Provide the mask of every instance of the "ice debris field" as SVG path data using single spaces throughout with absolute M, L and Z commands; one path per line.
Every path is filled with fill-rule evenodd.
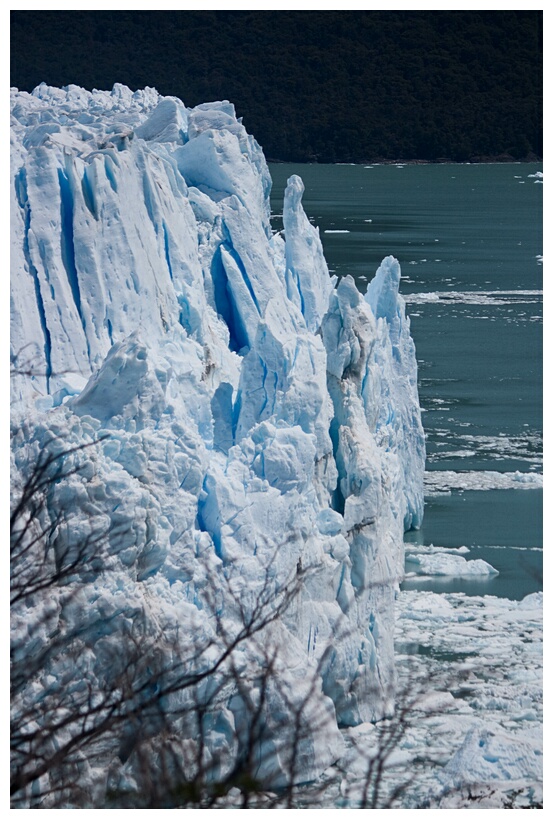
M 438 647 L 459 633 L 453 612 L 476 606 L 473 620 L 500 606 L 502 618 L 538 618 L 538 601 L 516 604 L 397 591 L 404 572 L 403 531 L 422 522 L 425 446 L 417 389 L 417 366 L 404 299 L 399 293 L 400 266 L 392 256 L 385 258 L 363 295 L 350 277 L 330 278 L 318 233 L 302 209 L 303 181 L 292 175 L 283 198 L 283 233 L 271 232 L 269 200 L 271 180 L 261 148 L 246 131 L 229 102 L 207 103 L 188 110 L 179 99 L 116 85 L 111 92 L 40 86 L 30 94 L 11 89 L 12 484 L 15 498 L 40 451 L 66 452 L 67 474 L 52 487 L 46 512 L 53 519 L 64 509 L 64 539 L 74 543 L 93 532 L 108 543 L 109 569 L 93 579 L 83 570 L 69 613 L 60 601 L 54 618 L 95 624 L 82 669 L 96 686 L 110 685 L 109 644 L 124 652 L 120 629 L 140 611 L 151 634 L 161 629 L 180 638 L 179 624 L 193 622 L 197 633 L 211 634 L 220 621 L 235 630 L 268 587 L 275 599 L 299 574 L 304 578 L 297 598 L 272 628 L 271 639 L 283 649 L 279 672 L 292 706 L 310 691 L 314 709 L 330 715 L 322 735 L 302 739 L 302 779 L 313 780 L 351 753 L 351 737 L 364 730 L 370 745 L 371 722 L 391 713 L 394 678 L 394 610 L 399 606 L 399 640 L 420 643 L 422 622 L 434 628 Z M 478 669 L 465 664 L 468 699 L 447 700 L 437 731 L 444 795 L 455 782 L 539 779 L 535 721 L 527 733 L 525 717 L 484 731 L 479 710 L 485 684 Z M 11 616 L 15 658 L 46 649 L 49 632 L 33 624 L 33 611 L 16 609 Z M 537 676 L 524 694 L 521 681 L 508 679 L 486 694 L 485 713 L 504 715 L 513 690 L 525 714 L 535 711 Z M 420 572 L 491 572 L 486 563 L 438 553 L 410 558 Z M 206 739 L 213 748 L 231 747 L 237 697 L 230 695 Z M 65 670 L 55 662 L 21 692 L 18 708 L 44 695 Z M 263 773 L 277 781 L 287 773 L 277 752 Z M 453 484 L 448 472 L 425 475 L 433 492 Z M 526 732 L 515 756 L 510 724 Z M 332 644 L 331 662 L 319 662 L 339 628 L 343 636 Z M 217 588 L 217 610 L 206 603 L 214 583 Z M 499 663 L 488 642 L 481 656 Z M 283 706 L 268 695 L 267 712 Z M 132 759 L 119 775 L 132 778 Z M 98 788 L 98 770 L 87 773 Z

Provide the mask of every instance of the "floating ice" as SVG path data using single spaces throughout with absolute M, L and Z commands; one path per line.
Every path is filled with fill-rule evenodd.
M 462 554 L 469 553 L 470 549 L 466 546 L 454 547 L 446 547 L 436 546 L 433 544 L 426 546 L 418 544 L 409 546 L 409 551 L 428 554 L 444 553 L 453 554 Z
M 439 438 L 446 437 L 456 444 L 471 447 L 467 449 L 447 450 L 442 448 L 428 456 L 427 462 L 434 462 L 453 457 L 464 458 L 476 455 L 495 460 L 517 460 L 539 466 L 543 461 L 542 451 L 543 443 L 541 434 L 530 431 L 517 436 L 501 434 L 497 436 L 479 435 L 453 433 L 446 431 L 436 430 L 433 434 Z M 436 441 L 436 446 L 445 447 L 445 441 Z
M 543 475 L 538 473 L 506 472 L 499 472 L 483 470 L 479 471 L 458 472 L 450 471 L 426 471 L 424 479 L 426 496 L 435 495 L 443 492 L 448 493 L 454 490 L 481 490 L 504 489 L 541 489 L 543 485 Z
M 504 731 L 492 730 L 476 725 L 468 733 L 461 747 L 445 767 L 440 777 L 447 789 L 452 788 L 458 789 L 468 785 L 481 785 L 486 782 L 493 787 L 497 782 L 519 782 L 526 783 L 540 779 L 542 766 L 540 756 L 536 755 L 533 743 L 527 742 Z
M 524 304 L 541 303 L 543 296 L 543 290 L 482 291 L 482 290 L 462 292 L 452 291 L 439 291 L 424 293 L 413 293 L 403 296 L 407 304 L 429 304 L 433 303 L 446 304 L 455 304 L 496 305 Z
M 498 571 L 484 560 L 478 559 L 468 561 L 460 555 L 440 553 L 436 554 L 419 554 L 410 552 L 406 556 L 407 568 L 415 567 L 416 574 L 431 576 L 466 577 L 498 574 Z
M 489 596 L 402 591 L 397 600 L 396 643 L 399 698 L 404 716 L 403 731 L 387 765 L 382 768 L 380 784 L 382 804 L 396 792 L 402 793 L 395 807 L 412 809 L 485 807 L 490 808 L 535 807 L 542 801 L 542 670 L 543 594 L 531 594 L 520 602 Z M 369 767 L 379 736 L 384 743 L 390 737 L 382 726 L 364 724 L 345 732 L 346 756 L 334 767 L 341 779 L 341 807 L 359 808 Z

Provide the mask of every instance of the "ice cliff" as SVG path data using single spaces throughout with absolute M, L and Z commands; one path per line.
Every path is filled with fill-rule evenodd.
M 399 287 L 399 263 L 387 256 L 363 296 L 349 276 L 337 282 L 329 276 L 319 236 L 302 209 L 302 180 L 292 175 L 284 196 L 284 236 L 269 229 L 271 178 L 261 149 L 225 101 L 191 108 L 150 88 L 133 93 L 119 84 L 110 92 L 40 86 L 30 94 L 12 89 L 11 302 L 13 492 L 16 497 L 32 458 L 44 450 L 61 451 L 96 441 L 94 445 L 63 456 L 79 470 L 55 482 L 49 494 L 49 515 L 65 510 L 61 539 L 75 543 L 92 530 L 105 536 L 108 554 L 105 571 L 72 579 L 79 593 L 55 613 L 56 622 L 92 622 L 81 672 L 102 686 L 112 673 L 105 642 L 122 640 L 116 624 L 131 624 L 139 611 L 151 632 L 213 631 L 220 619 L 232 630 L 254 606 L 261 588 L 276 595 L 300 577 L 300 594 L 270 630 L 292 701 L 311 691 L 312 707 L 330 715 L 324 735 L 302 743 L 303 776 L 310 780 L 343 752 L 339 727 L 376 719 L 391 708 L 394 675 L 393 644 L 394 596 L 403 571 L 403 530 L 422 521 L 424 444 L 417 393 L 415 352 Z M 13 616 L 16 651 L 37 653 L 48 643 L 48 631 L 31 631 L 29 610 Z M 223 717 L 212 726 L 210 742 L 231 747 L 237 700 L 229 693 Z M 279 755 L 264 764 L 278 780 Z M 206 603 L 206 590 L 216 588 L 217 610 Z M 40 697 L 41 678 L 23 696 Z M 274 698 L 267 711 L 284 707 Z

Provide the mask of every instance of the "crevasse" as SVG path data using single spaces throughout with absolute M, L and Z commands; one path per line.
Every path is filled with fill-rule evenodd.
M 302 209 L 302 180 L 292 175 L 284 196 L 284 236 L 270 232 L 270 175 L 260 147 L 246 131 L 228 101 L 191 108 L 150 88 L 133 93 L 122 85 L 109 92 L 40 86 L 30 94 L 12 89 L 11 329 L 14 493 L 33 454 L 57 440 L 68 448 L 95 440 L 99 443 L 78 453 L 83 469 L 57 484 L 50 500 L 52 516 L 61 502 L 72 506 L 64 537 L 77 539 L 92 515 L 109 540 L 110 569 L 93 579 L 82 573 L 76 617 L 85 622 L 100 610 L 128 624 L 140 609 L 148 622 L 174 629 L 193 610 L 197 629 L 213 630 L 216 615 L 230 624 L 239 616 L 227 583 L 235 583 L 247 608 L 269 570 L 275 595 L 300 571 L 306 574 L 298 597 L 274 629 L 278 644 L 285 646 L 280 672 L 298 699 L 312 683 L 313 697 L 329 715 L 324 736 L 304 741 L 302 777 L 312 780 L 342 753 L 341 727 L 379 718 L 392 707 L 394 671 L 392 634 L 395 593 L 403 573 L 403 530 L 421 523 L 423 506 L 424 437 L 420 419 L 415 354 L 399 286 L 399 263 L 386 257 L 363 296 L 349 275 L 338 282 L 329 276 L 319 236 Z M 102 686 L 111 674 L 104 642 L 119 639 L 112 621 L 90 638 L 87 672 Z M 217 613 L 205 605 L 206 578 L 221 589 Z M 214 723 L 210 739 L 217 744 L 229 721 Z M 16 616 L 13 624 L 19 638 L 26 622 Z M 49 636 L 45 632 L 31 650 L 39 651 Z M 279 776 L 277 754 L 270 773 Z

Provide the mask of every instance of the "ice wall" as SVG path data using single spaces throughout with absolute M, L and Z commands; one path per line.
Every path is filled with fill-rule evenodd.
M 399 286 L 399 264 L 391 256 L 384 260 L 363 298 L 349 276 L 337 283 L 329 277 L 318 232 L 302 211 L 302 180 L 292 175 L 284 199 L 284 238 L 269 229 L 271 179 L 260 147 L 246 131 L 228 101 L 187 108 L 178 99 L 116 85 L 111 93 L 41 85 L 30 94 L 12 90 L 11 327 L 14 494 L 34 454 L 49 447 L 68 448 L 98 440 L 97 444 L 70 455 L 80 472 L 57 482 L 50 495 L 50 515 L 67 508 L 63 537 L 76 540 L 92 527 L 104 532 L 109 544 L 110 569 L 90 582 L 83 574 L 76 618 L 85 621 L 99 611 L 128 624 L 139 610 L 154 632 L 161 619 L 168 630 L 192 621 L 207 633 L 216 626 L 215 614 L 230 624 L 244 617 L 229 590 L 234 583 L 247 610 L 268 577 L 275 597 L 301 575 L 301 593 L 271 632 L 281 652 L 281 674 L 298 700 L 311 684 L 313 703 L 329 714 L 324 736 L 303 743 L 303 776 L 313 778 L 341 753 L 340 727 L 378 718 L 391 708 L 394 674 L 392 641 L 394 594 L 403 572 L 403 529 L 421 523 L 424 444 L 417 393 L 415 355 Z M 84 672 L 102 683 L 110 674 L 104 642 L 118 640 L 114 627 L 96 627 Z M 27 620 L 14 616 L 16 644 L 23 644 Z M 206 603 L 206 587 L 220 590 L 217 614 Z M 213 744 L 221 743 L 228 719 L 212 729 Z M 277 754 L 270 773 L 279 776 Z

